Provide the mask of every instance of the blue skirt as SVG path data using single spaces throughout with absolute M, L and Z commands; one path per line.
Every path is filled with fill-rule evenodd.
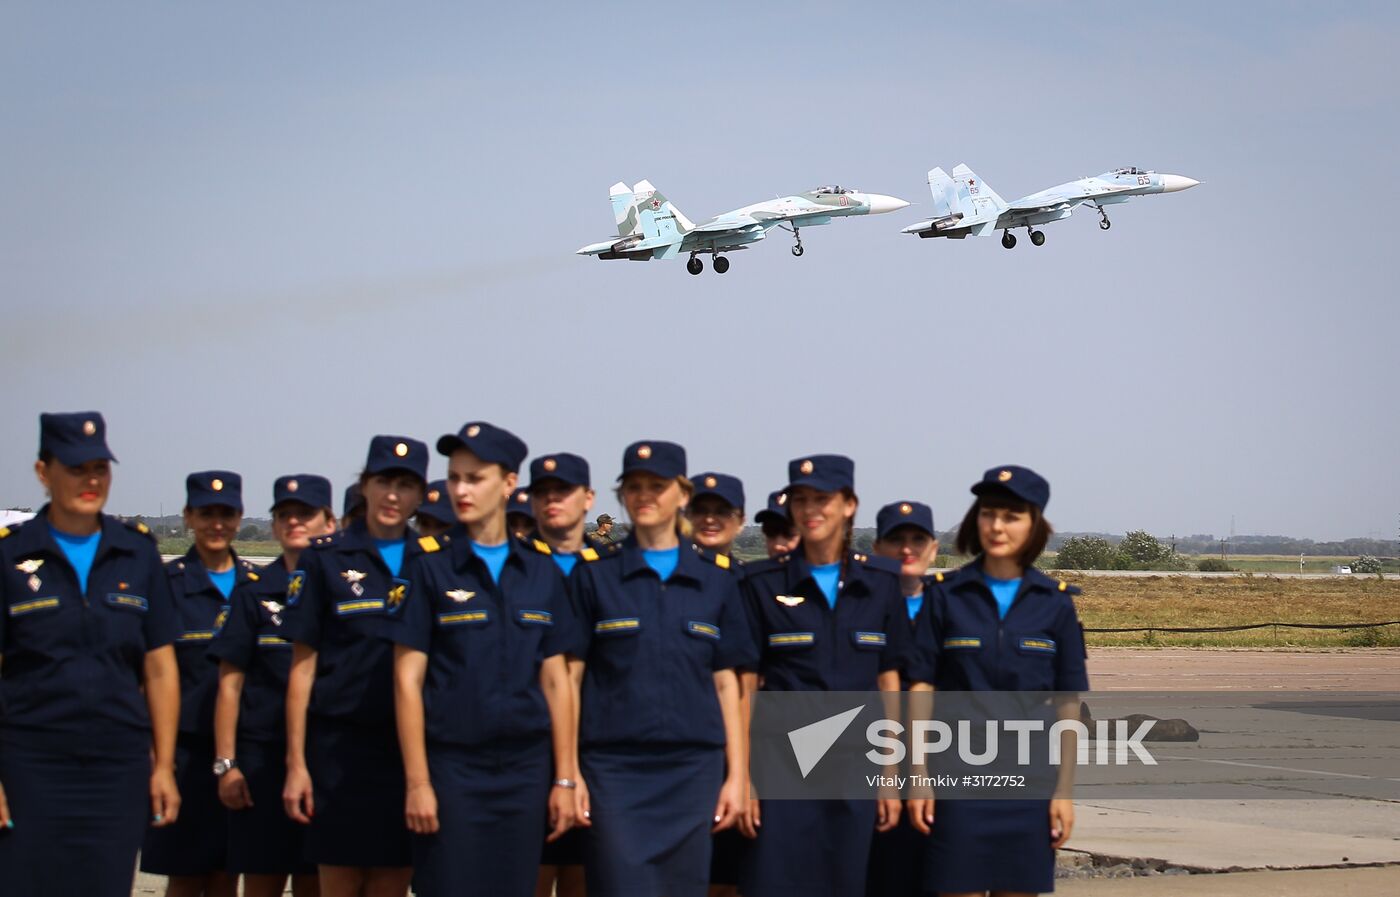
M 15 828 L 0 830 L 0 888 L 4 894 L 31 897 L 130 897 L 137 853 L 150 818 L 149 782 L 152 765 L 148 754 L 75 757 L 7 742 L 0 749 L 0 783 L 4 788 Z
M 479 746 L 428 745 L 429 770 L 438 805 L 439 832 L 413 836 L 414 892 L 422 897 L 472 897 L 530 897 L 534 893 L 548 814 L 547 804 L 551 790 L 552 750 L 548 736 L 527 741 L 501 741 Z
M 212 771 L 215 751 L 212 738 L 180 732 L 176 746 L 176 782 L 182 800 L 177 821 L 169 827 L 148 829 L 141 850 L 141 870 L 148 873 L 171 876 L 202 876 L 225 869 L 227 864 L 228 812 L 219 800 L 217 790 L 218 782 Z
M 307 763 L 313 786 L 314 812 L 305 843 L 305 857 L 314 864 L 353 867 L 409 867 L 412 862 L 411 835 L 405 823 L 405 782 L 396 730 L 392 724 L 383 729 L 358 726 L 314 715 L 308 720 Z
M 746 897 L 847 897 L 864 893 L 869 855 L 875 825 L 877 804 L 872 800 L 762 800 L 760 825 L 757 839 L 750 843 L 739 888 Z
M 723 748 L 707 746 L 638 745 L 630 748 L 584 748 L 580 758 L 583 775 L 590 792 L 591 814 L 586 859 L 587 891 L 591 897 L 706 897 L 711 861 L 711 830 L 724 772 Z
M 239 767 L 247 781 L 253 804 L 251 808 L 228 812 L 228 871 L 233 874 L 278 875 L 316 874 L 316 866 L 305 859 L 303 846 L 308 828 L 295 822 L 286 814 L 281 797 L 285 780 L 285 745 L 281 742 L 261 742 L 246 741 L 238 743 L 237 756 Z
M 1053 892 L 1055 855 L 1050 840 L 1049 800 L 947 800 L 936 804 L 934 829 L 927 841 L 923 882 L 925 890 L 956 892 L 998 890 L 1044 893 Z
M 927 837 L 918 832 L 908 820 L 907 815 L 902 813 L 899 825 L 891 831 L 874 833 L 869 861 L 865 893 L 867 897 L 915 897 L 923 892 L 922 877 Z

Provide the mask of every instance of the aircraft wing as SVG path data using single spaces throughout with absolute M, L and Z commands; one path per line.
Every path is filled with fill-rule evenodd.
M 711 235 L 743 231 L 754 226 L 766 223 L 750 216 L 745 215 L 732 218 L 724 218 L 708 222 L 695 226 L 689 233 Z

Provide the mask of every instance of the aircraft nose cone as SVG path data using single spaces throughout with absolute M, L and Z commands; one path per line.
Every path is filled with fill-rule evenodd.
M 1199 181 L 1191 178 L 1177 175 L 1166 174 L 1161 176 L 1163 188 L 1163 192 L 1176 192 L 1188 189 L 1198 185 Z
M 875 214 L 893 212 L 908 207 L 911 203 L 895 197 L 879 194 L 867 194 L 869 205 L 869 214 Z

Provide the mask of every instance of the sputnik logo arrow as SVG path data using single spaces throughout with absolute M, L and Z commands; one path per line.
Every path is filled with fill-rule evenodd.
M 863 709 L 862 705 L 789 732 L 788 736 L 802 776 L 804 780 L 831 748 Z

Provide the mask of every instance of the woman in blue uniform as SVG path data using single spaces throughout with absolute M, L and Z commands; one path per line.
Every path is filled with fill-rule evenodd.
M 760 527 L 764 538 L 767 557 L 772 558 L 790 552 L 799 545 L 799 536 L 787 509 L 787 493 L 781 490 L 770 493 L 766 507 L 755 515 L 754 520 Z
M 288 587 L 293 577 L 300 577 L 299 559 L 312 541 L 336 529 L 329 481 L 312 473 L 278 477 L 273 489 L 272 530 L 284 553 L 256 573 L 257 578 L 234 593 L 228 619 L 208 652 L 219 661 L 219 688 L 215 712 L 215 772 L 220 799 L 229 811 L 228 872 L 244 876 L 245 897 L 280 897 L 290 875 L 296 897 L 314 897 L 319 892 L 315 866 L 303 859 L 304 828 L 292 822 L 282 807 L 281 796 L 285 775 L 285 698 L 292 651 L 283 626 L 289 607 L 301 598 Z
M 365 515 L 343 530 L 315 540 L 300 559 L 302 576 L 292 575 L 287 588 L 302 595 L 284 623 L 294 644 L 287 694 L 287 777 L 282 800 L 291 819 L 309 826 L 305 856 L 318 865 L 322 893 L 330 897 L 403 897 L 412 877 L 410 836 L 404 824 L 404 781 L 393 707 L 393 648 L 389 638 L 413 586 L 404 574 L 422 548 L 408 522 L 425 495 L 427 445 L 404 436 L 374 436 L 360 481 Z
M 851 527 L 859 503 L 854 490 L 854 463 L 839 455 L 813 455 L 790 462 L 787 506 L 802 541 L 790 554 L 748 565 L 744 585 L 746 604 L 761 657 L 751 680 L 760 676 L 767 691 L 900 691 L 900 674 L 911 637 L 896 563 L 851 551 Z M 899 800 L 751 801 L 742 829 L 754 841 L 746 857 L 739 890 L 747 897 L 842 897 L 863 892 L 871 842 L 876 829 L 888 830 L 896 824 L 902 807 Z
M 414 519 L 415 528 L 420 536 L 438 536 L 450 530 L 457 522 L 448 493 L 445 480 L 435 480 L 428 484 L 425 499 L 418 509 Z
M 591 472 L 587 460 L 576 454 L 561 452 L 539 456 L 531 461 L 528 493 L 533 517 L 536 521 L 535 536 L 548 545 L 551 558 L 567 579 L 580 561 L 587 563 L 600 559 L 599 550 L 588 545 L 585 536 L 586 518 L 594 503 L 595 493 L 591 485 Z M 581 897 L 585 894 L 584 861 L 586 830 L 576 827 L 560 837 L 545 843 L 535 888 L 535 897 Z
M 461 525 L 438 538 L 427 538 L 409 573 L 416 589 L 391 637 L 395 640 L 396 711 L 407 789 L 405 817 L 413 838 L 415 892 L 426 897 L 469 895 L 530 897 L 534 890 L 546 828 L 555 840 L 573 825 L 577 779 L 576 713 L 564 652 L 577 650 L 577 627 L 562 576 L 543 541 L 523 541 L 507 531 L 506 514 L 527 446 L 510 432 L 480 420 L 438 440 L 438 451 L 449 458 L 447 488 Z
M 899 501 L 882 506 L 876 517 L 876 538 L 872 546 L 872 554 L 900 563 L 901 590 L 905 600 L 911 633 L 923 604 L 928 571 L 937 556 L 939 546 L 931 510 L 927 505 L 916 501 Z M 902 815 L 898 825 L 890 831 L 877 833 L 872 844 L 867 876 L 866 897 L 910 897 L 921 893 L 924 838 Z M 910 685 L 906 677 L 901 684 L 907 689 Z
M 209 648 L 227 617 L 234 588 L 250 581 L 251 565 L 235 556 L 231 546 L 242 520 L 241 476 L 230 471 L 214 470 L 189 474 L 186 481 L 187 498 L 183 513 L 185 526 L 193 533 L 193 544 L 185 556 L 166 564 L 179 630 L 175 649 L 180 672 L 181 709 L 176 757 L 177 784 L 183 797 L 181 818 L 174 826 L 148 831 L 140 853 L 143 872 L 168 876 L 167 897 L 234 897 L 237 878 L 227 875 L 227 811 L 219 799 L 214 767 L 213 718 L 218 679 L 218 666 L 210 661 Z
M 580 754 L 589 834 L 586 871 L 589 897 L 703 897 L 708 887 L 712 832 L 731 827 L 744 807 L 746 759 L 737 670 L 755 659 L 734 575 L 725 568 L 728 560 L 689 546 L 681 515 L 693 489 L 685 476 L 685 451 L 674 443 L 643 440 L 625 450 L 619 495 L 633 526 L 627 541 L 607 548 L 599 561 L 576 567 L 572 585 L 587 646 L 570 669 L 581 689 Z
M 179 673 L 172 645 L 178 633 L 168 578 L 145 524 L 125 524 L 101 513 L 110 490 L 113 456 L 106 445 L 104 419 L 96 412 L 41 414 L 39 456 L 34 471 L 50 499 L 29 522 L 0 530 L 0 708 L 0 885 L 6 894 L 129 897 L 138 848 L 147 825 L 162 827 L 178 822 L 180 805 L 174 767 L 179 708 Z
M 1049 484 L 1032 470 L 1014 465 L 990 469 L 971 490 L 977 497 L 958 529 L 957 550 L 975 559 L 927 591 L 928 606 L 919 619 L 917 636 L 920 660 L 910 674 L 919 690 L 932 685 L 935 691 L 1058 692 L 1052 712 L 1061 719 L 1078 718 L 1078 692 L 1088 688 L 1082 632 L 1072 598 L 1080 590 L 1045 575 L 1033 566 L 1053 531 L 1043 515 L 1050 493 Z M 1061 787 L 1051 799 L 997 800 L 941 800 L 910 800 L 908 810 L 915 827 L 930 835 L 927 842 L 923 889 L 949 895 L 992 893 L 1005 896 L 1051 892 L 1054 887 L 1054 851 L 1068 840 L 1074 823 L 1073 806 L 1064 789 L 1074 764 L 1061 766 Z

